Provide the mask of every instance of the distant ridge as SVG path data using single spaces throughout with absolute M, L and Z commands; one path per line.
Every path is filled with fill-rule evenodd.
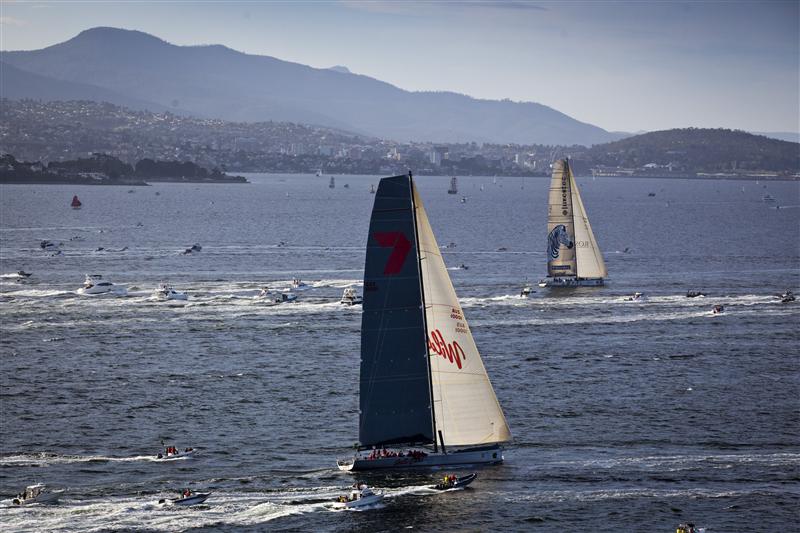
M 0 60 L 17 68 L 3 76 L 1 91 L 13 84 L 16 94 L 38 95 L 44 100 L 68 100 L 76 97 L 59 94 L 69 88 L 49 80 L 92 86 L 109 91 L 104 97 L 111 103 L 131 106 L 131 102 L 148 103 L 196 116 L 248 122 L 269 120 L 321 125 L 399 141 L 480 142 L 531 144 L 591 145 L 617 139 L 621 136 L 576 120 L 554 109 L 537 103 L 483 100 L 449 92 L 410 92 L 369 77 L 351 73 L 342 67 L 318 69 L 269 57 L 244 54 L 223 46 L 176 46 L 140 31 L 101 27 L 84 31 L 68 41 L 35 51 L 0 51 Z M 24 78 L 20 70 L 47 78 Z M 41 87 L 46 84 L 53 85 L 46 92 Z
M 27 98 L 47 101 L 66 100 L 88 100 L 100 102 L 111 102 L 138 110 L 147 110 L 158 112 L 167 110 L 166 106 L 129 97 L 108 89 L 87 84 L 61 80 L 25 71 L 0 61 L 0 93 L 4 98 L 15 99 Z
M 790 168 L 792 172 L 800 172 L 800 145 L 738 130 L 697 128 L 685 128 L 651 132 L 592 147 L 580 156 L 581 161 L 591 166 L 640 168 L 651 163 L 660 166 L 672 165 L 692 172 L 731 172 L 751 169 L 756 170 L 783 172 Z

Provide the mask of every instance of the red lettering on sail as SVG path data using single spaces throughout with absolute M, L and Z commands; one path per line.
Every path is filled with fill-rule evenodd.
M 382 232 L 372 234 L 380 247 L 392 247 L 393 249 L 389 256 L 383 272 L 384 275 L 395 275 L 401 271 L 406 258 L 411 248 L 411 243 L 402 232 Z
M 446 343 L 441 332 L 438 329 L 431 332 L 428 339 L 428 344 L 429 352 L 433 352 L 456 364 L 460 370 L 462 367 L 462 359 L 466 361 L 466 356 L 463 350 L 456 340 L 451 343 Z

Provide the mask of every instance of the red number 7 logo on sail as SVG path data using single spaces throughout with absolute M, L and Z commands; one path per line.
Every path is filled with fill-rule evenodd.
M 383 232 L 372 234 L 380 247 L 393 247 L 392 253 L 389 256 L 383 274 L 386 275 L 394 275 L 400 272 L 407 256 L 411 248 L 411 244 L 402 232 Z

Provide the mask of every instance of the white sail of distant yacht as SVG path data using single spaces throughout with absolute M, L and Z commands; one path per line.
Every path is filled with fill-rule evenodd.
M 453 287 L 420 197 L 410 175 L 381 179 L 376 195 L 370 225 L 365 268 L 361 347 L 359 443 L 360 452 L 354 457 L 338 461 L 341 470 L 362 470 L 407 468 L 503 462 L 501 443 L 511 440 L 510 432 Z
M 538 284 L 543 287 L 602 286 L 607 273 L 605 264 L 592 229 L 568 160 L 557 160 L 553 165 L 553 172 L 550 186 L 548 208 L 548 237 L 547 256 L 548 276 Z

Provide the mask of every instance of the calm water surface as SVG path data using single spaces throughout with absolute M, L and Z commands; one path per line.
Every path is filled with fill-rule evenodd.
M 504 465 L 484 468 L 470 490 L 437 494 L 425 489 L 437 472 L 349 475 L 335 469 L 335 458 L 347 455 L 357 438 L 360 309 L 337 304 L 343 288 L 361 283 L 367 229 L 377 177 L 337 176 L 337 189 L 328 189 L 328 177 L 253 175 L 251 185 L 155 185 L 151 187 L 0 186 L 0 260 L 3 274 L 23 269 L 34 273 L 27 283 L 0 279 L 0 522 L 7 531 L 194 530 L 394 530 L 673 531 L 680 521 L 692 521 L 710 531 L 790 531 L 800 519 L 800 409 L 799 304 L 781 304 L 774 294 L 800 287 L 800 184 L 610 178 L 577 180 L 611 276 L 606 287 L 552 292 L 541 289 L 528 300 L 518 297 L 521 284 L 544 276 L 547 179 L 461 178 L 459 195 L 447 195 L 448 177 L 420 177 L 417 182 L 440 245 L 455 244 L 444 252 L 452 278 L 513 434 Z M 347 489 L 356 477 L 387 493 L 383 506 L 363 512 L 332 512 L 325 504 Z M 9 499 L 33 481 L 64 490 L 59 506 L 13 508 Z M 253 298 L 262 285 L 286 289 L 294 276 L 313 285 L 293 303 L 269 308 Z M 206 506 L 162 510 L 154 503 L 185 486 L 214 491 Z M 75 293 L 87 272 L 127 286 L 128 297 L 81 297 Z M 198 458 L 165 463 L 152 461 L 162 443 L 199 448 Z M 162 279 L 189 293 L 187 302 L 154 302 L 147 298 Z M 63 255 L 52 256 L 38 247 L 42 239 L 63 242 Z M 707 298 L 686 299 L 689 288 L 706 290 Z M 200 254 L 180 255 L 193 242 L 203 245 Z M 645 292 L 646 302 L 624 302 L 635 291 Z M 79 212 L 68 208 L 73 193 L 84 202 Z M 724 315 L 711 316 L 712 305 L 725 304 Z M 782 208 L 761 201 L 767 192 Z

